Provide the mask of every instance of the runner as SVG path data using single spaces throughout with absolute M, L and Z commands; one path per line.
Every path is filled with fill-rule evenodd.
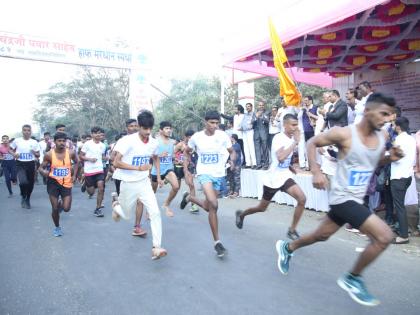
M 363 305 L 370 306 L 378 305 L 379 301 L 367 291 L 361 275 L 362 271 L 382 253 L 393 239 L 393 234 L 388 225 L 363 205 L 363 200 L 371 175 L 379 164 L 384 164 L 401 159 L 401 149 L 394 147 L 390 150 L 388 155 L 384 154 L 385 148 L 385 136 L 380 129 L 390 118 L 394 110 L 395 100 L 376 92 L 370 96 L 366 104 L 364 117 L 359 124 L 340 128 L 336 127 L 327 132 L 317 135 L 308 142 L 308 155 L 310 168 L 313 174 L 313 187 L 325 190 L 328 182 L 316 161 L 316 148 L 332 145 L 336 145 L 339 149 L 339 154 L 336 174 L 332 179 L 329 200 L 331 208 L 327 215 L 315 231 L 289 243 L 281 240 L 277 241 L 276 248 L 278 255 L 278 267 L 281 273 L 287 274 L 292 253 L 301 247 L 307 246 L 320 241 L 325 241 L 345 224 L 349 223 L 363 233 L 369 236 L 371 242 L 360 255 L 350 272 L 340 277 L 337 282 L 340 287 L 348 292 L 352 299 Z
M 22 128 L 22 137 L 16 139 L 9 145 L 14 151 L 16 160 L 17 176 L 19 183 L 21 194 L 21 204 L 22 208 L 31 209 L 30 199 L 34 186 L 36 169 L 35 168 L 36 163 L 35 161 L 40 155 L 40 149 L 37 141 L 32 139 L 31 138 L 31 126 L 26 124 Z
M 172 134 L 172 124 L 168 121 L 163 121 L 160 123 L 159 136 L 157 139 L 159 144 L 158 149 L 158 153 L 160 161 L 160 179 L 169 182 L 171 186 L 171 190 L 167 198 L 164 202 L 162 206 L 165 212 L 168 217 L 173 217 L 174 213 L 170 206 L 171 201 L 175 198 L 179 190 L 179 184 L 174 169 L 173 159 L 174 153 L 174 148 L 175 144 L 173 139 L 170 138 Z M 152 184 L 153 189 L 155 194 L 158 186 L 157 177 L 158 172 L 154 164 L 151 172 Z
M 105 160 L 105 144 L 101 142 L 102 134 L 102 129 L 99 127 L 94 127 L 91 129 L 92 139 L 86 142 L 81 149 L 80 156 L 80 160 L 84 161 L 84 173 L 86 189 L 90 197 L 95 193 L 95 189 L 98 188 L 96 207 L 93 214 L 98 217 L 104 217 L 102 209 L 104 207 L 102 203 L 104 195 L 104 178 L 105 180 L 103 165 L 103 160 Z
M 294 180 L 294 176 L 295 172 L 291 164 L 292 156 L 294 151 L 297 147 L 300 140 L 300 131 L 298 127 L 298 118 L 292 114 L 286 114 L 283 119 L 283 132 L 277 134 L 273 137 L 271 152 L 271 165 L 270 169 L 265 175 L 263 189 L 263 195 L 261 200 L 257 206 L 248 209 L 244 211 L 240 210 L 236 211 L 236 226 L 240 229 L 242 229 L 245 216 L 259 212 L 265 212 L 275 194 L 279 191 L 287 193 L 297 201 L 291 225 L 288 230 L 287 235 L 290 239 L 294 240 L 299 238 L 299 234 L 296 230 L 297 225 L 302 215 L 306 201 L 306 197 L 304 193 Z
M 141 228 L 141 220 L 143 212 L 143 204 L 139 201 L 137 201 L 135 219 L 135 224 L 132 232 L 132 236 L 138 236 L 145 237 L 147 233 L 144 229 Z M 116 142 L 111 149 L 110 158 L 112 163 L 115 159 L 116 151 L 114 152 L 115 146 L 119 139 L 120 139 L 128 134 L 133 134 L 138 132 L 139 127 L 136 119 L 128 119 L 126 122 L 126 131 L 124 135 L 123 132 L 117 140 L 116 138 Z M 120 175 L 121 169 L 116 168 L 112 165 L 113 171 L 112 175 L 116 188 L 117 195 L 119 196 L 120 192 L 121 177 Z
M 12 182 L 15 186 L 17 182 L 16 167 L 16 163 L 13 150 L 10 148 L 9 137 L 6 135 L 2 135 L 2 142 L 0 146 L 0 159 L 6 184 L 9 194 L 9 198 L 13 197 Z
M 188 185 L 191 196 L 195 196 L 195 188 L 193 180 L 193 177 L 195 173 L 195 164 L 192 158 L 188 166 L 189 170 L 189 174 L 190 178 L 188 180 L 186 179 L 183 167 L 184 155 L 183 153 L 187 145 L 189 140 L 194 133 L 194 130 L 187 130 L 184 135 L 184 139 L 177 144 L 174 149 L 175 161 L 174 166 L 174 170 L 178 180 L 179 187 L 181 187 L 181 182 L 182 178 L 185 178 L 185 183 Z M 197 214 L 199 213 L 199 208 L 196 204 L 192 204 L 190 209 L 190 213 Z
M 113 195 L 113 219 L 117 221 L 122 217 L 124 219 L 129 219 L 131 213 L 136 207 L 138 199 L 144 204 L 148 212 L 151 223 L 151 227 L 153 243 L 152 254 L 152 259 L 159 259 L 167 254 L 166 250 L 161 247 L 162 228 L 161 217 L 156 197 L 153 191 L 149 177 L 149 170 L 151 169 L 150 158 L 152 158 L 158 173 L 160 170 L 160 164 L 158 154 L 158 141 L 150 136 L 154 123 L 154 119 L 153 115 L 150 111 L 144 110 L 139 113 L 138 118 L 139 132 L 134 134 L 123 137 L 116 145 L 114 149 L 116 153 L 114 161 L 114 166 L 121 170 L 120 175 L 121 181 L 120 196 Z M 159 186 L 163 185 L 162 179 L 157 179 Z
M 45 154 L 39 169 L 41 175 L 47 178 L 47 190 L 52 208 L 52 214 L 51 214 L 55 227 L 52 234 L 56 237 L 62 236 L 63 234 L 59 221 L 61 211 L 67 212 L 70 211 L 72 199 L 72 186 L 77 176 L 78 164 L 78 160 L 75 151 L 66 148 L 67 135 L 62 132 L 57 132 L 54 136 L 54 148 Z M 74 168 L 72 168 L 72 160 L 74 163 Z M 50 170 L 46 169 L 50 164 Z
M 235 152 L 232 148 L 231 141 L 226 133 L 217 129 L 220 122 L 220 114 L 216 111 L 209 111 L 205 117 L 205 129 L 194 134 L 189 141 L 187 146 L 184 151 L 184 172 L 189 185 L 192 185 L 192 176 L 188 169 L 192 150 L 196 151 L 198 155 L 197 173 L 199 181 L 202 185 L 205 196 L 205 200 L 201 200 L 187 192 L 183 196 L 180 207 L 183 210 L 189 201 L 198 205 L 209 213 L 209 221 L 215 245 L 215 249 L 219 258 L 221 258 L 227 253 L 219 238 L 217 213 L 218 207 L 218 202 L 217 198 L 221 185 L 222 178 L 225 174 L 226 154 L 226 149 L 230 154 L 231 161 L 235 164 L 236 156 Z

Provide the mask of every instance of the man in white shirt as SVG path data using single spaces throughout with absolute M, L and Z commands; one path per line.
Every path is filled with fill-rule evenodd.
M 414 138 L 408 134 L 409 128 L 409 120 L 405 117 L 398 117 L 395 122 L 396 130 L 398 135 L 395 139 L 394 146 L 398 146 L 403 151 L 404 157 L 399 160 L 392 163 L 391 166 L 391 191 L 393 199 L 393 205 L 399 221 L 399 236 L 394 240 L 394 244 L 405 244 L 409 242 L 408 233 L 408 225 L 407 214 L 404 201 L 407 190 L 411 183 L 414 172 L 414 167 L 416 160 L 416 142 Z
M 298 239 L 299 235 L 296 230 L 297 225 L 302 215 L 306 201 L 306 197 L 304 193 L 294 180 L 294 172 L 291 161 L 294 150 L 297 148 L 301 135 L 298 125 L 298 119 L 295 115 L 287 114 L 283 120 L 284 132 L 278 134 L 274 137 L 272 145 L 271 154 L 272 163 L 269 170 L 266 174 L 264 179 L 263 194 L 262 198 L 257 206 L 242 211 L 240 210 L 236 211 L 236 226 L 240 229 L 242 229 L 245 216 L 260 212 L 264 212 L 267 208 L 275 194 L 279 191 L 285 192 L 295 199 L 297 203 L 291 225 L 288 230 L 287 236 L 293 240 Z
M 40 155 L 40 150 L 38 142 L 35 140 L 31 139 L 31 125 L 24 125 L 22 128 L 22 133 L 23 137 L 15 139 L 10 145 L 11 149 L 13 149 L 15 153 L 17 173 L 17 177 L 18 179 L 22 198 L 21 203 L 22 208 L 31 209 L 30 198 L 34 186 L 36 167 L 36 160 Z
M 102 129 L 99 127 L 93 127 L 91 130 L 92 139 L 86 142 L 81 149 L 80 158 L 84 163 L 84 174 L 87 193 L 91 196 L 95 193 L 95 189 L 98 188 L 96 207 L 93 214 L 98 217 L 103 217 L 104 215 L 102 210 L 104 207 L 102 203 L 104 195 L 104 183 L 105 177 L 103 165 L 103 160 L 106 160 L 105 154 L 106 148 L 105 144 L 101 142 L 102 136 Z
M 250 103 L 246 103 L 246 112 L 243 117 L 241 123 L 240 131 L 244 132 L 243 133 L 244 153 L 245 153 L 244 157 L 246 165 L 246 168 L 251 168 L 256 169 L 257 166 L 254 139 L 254 123 L 256 120 L 256 116 L 253 110 L 253 105 Z
M 226 151 L 230 153 L 231 169 L 233 170 L 236 159 L 236 155 L 230 139 L 226 133 L 218 129 L 220 121 L 220 114 L 216 111 L 211 111 L 206 113 L 205 120 L 206 121 L 204 130 L 196 133 L 191 137 L 184 151 L 184 171 L 187 181 L 191 182 L 192 177 L 189 171 L 188 166 L 191 159 L 191 153 L 194 149 L 198 155 L 197 171 L 198 179 L 203 188 L 205 200 L 198 199 L 198 198 L 189 194 L 188 192 L 184 193 L 180 208 L 184 209 L 188 202 L 196 204 L 209 213 L 209 221 L 215 244 L 215 249 L 219 258 L 221 258 L 225 255 L 226 251 L 219 238 L 217 213 L 218 207 L 217 197 L 220 190 L 225 172 L 225 167 L 227 156 Z
M 131 134 L 124 137 L 119 140 L 114 149 L 116 155 L 113 163 L 116 168 L 120 169 L 119 179 L 121 178 L 120 194 L 119 197 L 114 196 L 113 209 L 113 218 L 117 220 L 121 217 L 128 220 L 132 211 L 134 211 L 139 200 L 145 206 L 148 213 L 151 224 L 152 238 L 153 245 L 152 252 L 152 259 L 158 259 L 167 255 L 167 251 L 161 247 L 162 229 L 161 217 L 156 197 L 153 191 L 149 176 L 149 171 L 152 167 L 150 161 L 151 157 L 158 173 L 160 173 L 160 163 L 158 155 L 158 141 L 150 136 L 155 121 L 153 115 L 150 111 L 142 110 L 137 117 L 139 129 L 138 133 Z M 157 181 L 161 188 L 164 183 L 158 175 Z
M 355 117 L 354 122 L 355 124 L 359 123 L 362 119 L 364 114 L 365 106 L 368 98 L 373 92 L 372 88 L 369 82 L 368 81 L 364 81 L 358 85 L 358 90 L 361 95 L 362 95 L 362 99 L 355 105 Z

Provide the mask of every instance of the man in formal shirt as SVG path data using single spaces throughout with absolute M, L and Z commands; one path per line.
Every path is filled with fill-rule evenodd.
M 409 120 L 405 117 L 400 117 L 396 119 L 395 123 L 397 135 L 393 145 L 398 147 L 402 150 L 404 155 L 400 160 L 396 161 L 391 164 L 391 191 L 393 199 L 393 204 L 395 212 L 396 212 L 399 224 L 399 236 L 394 240 L 394 244 L 405 244 L 409 242 L 408 233 L 408 224 L 407 213 L 404 202 L 407 190 L 411 184 L 413 173 L 414 175 L 414 167 L 416 160 L 416 141 L 412 136 L 408 134 L 409 130 Z
M 347 90 L 346 95 L 347 104 L 348 110 L 348 116 L 347 114 L 348 119 L 348 123 L 349 125 L 354 123 L 355 117 L 356 96 L 356 92 L 355 89 L 351 88 Z
M 358 90 L 360 94 L 362 97 L 360 101 L 356 104 L 355 109 L 355 119 L 354 123 L 356 123 L 360 122 L 363 116 L 366 102 L 368 98 L 373 92 L 371 85 L 368 81 L 364 81 L 358 85 Z
M 329 129 L 335 126 L 339 126 L 343 127 L 348 125 L 347 114 L 347 105 L 344 101 L 340 99 L 340 95 L 338 91 L 336 90 L 331 90 L 330 100 L 333 104 L 330 108 L 330 112 L 329 110 L 326 114 L 326 118 L 328 125 Z
M 268 169 L 269 161 L 268 142 L 269 124 L 270 118 L 269 120 L 269 115 L 266 111 L 264 102 L 260 101 L 258 104 L 258 109 L 255 114 L 254 127 L 254 138 L 255 152 L 257 165 L 257 169 Z
M 315 135 L 314 128 L 316 124 L 316 122 L 318 118 L 318 107 L 313 104 L 313 100 L 312 96 L 308 95 L 303 98 L 302 117 L 302 122 L 305 142 L 306 142 Z
M 250 103 L 246 103 L 246 112 L 243 117 L 241 124 L 241 130 L 243 133 L 243 137 L 245 157 L 246 167 L 249 168 L 256 168 L 256 159 L 254 143 L 254 129 L 253 123 L 256 118 L 255 114 L 253 111 L 253 105 Z

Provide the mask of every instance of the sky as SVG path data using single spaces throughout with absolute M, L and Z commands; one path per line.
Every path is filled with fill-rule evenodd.
M 199 74 L 218 75 L 221 70 L 223 55 L 255 42 L 268 38 L 268 15 L 275 17 L 278 12 L 293 6 L 303 6 L 313 2 L 306 0 L 261 0 L 257 1 L 219 0 L 206 1 L 166 0 L 143 1 L 75 0 L 71 1 L 47 0 L 17 0 L 2 2 L 2 16 L 0 20 L 0 31 L 8 32 L 92 45 L 99 45 L 121 38 L 134 47 L 140 47 L 148 55 L 154 76 L 164 81 L 177 77 L 193 77 Z M 2 109 L 0 117 L 0 133 L 9 133 L 19 131 L 22 124 L 31 122 L 33 108 L 37 106 L 37 94 L 46 92 L 50 86 L 59 81 L 68 81 L 76 75 L 77 68 L 73 66 L 4 58 L 0 58 L 0 108 Z M 302 13 L 311 14 L 310 7 Z

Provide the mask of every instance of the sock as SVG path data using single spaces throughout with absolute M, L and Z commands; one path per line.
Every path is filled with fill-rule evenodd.
M 357 275 L 351 272 L 349 273 L 352 277 L 357 278 L 361 276 L 359 275 Z
M 222 243 L 220 242 L 222 241 L 219 240 L 215 241 L 214 245 L 215 245 L 219 243 Z
M 289 254 L 293 253 L 293 251 L 289 249 L 289 243 L 287 243 L 285 247 L 287 251 Z

